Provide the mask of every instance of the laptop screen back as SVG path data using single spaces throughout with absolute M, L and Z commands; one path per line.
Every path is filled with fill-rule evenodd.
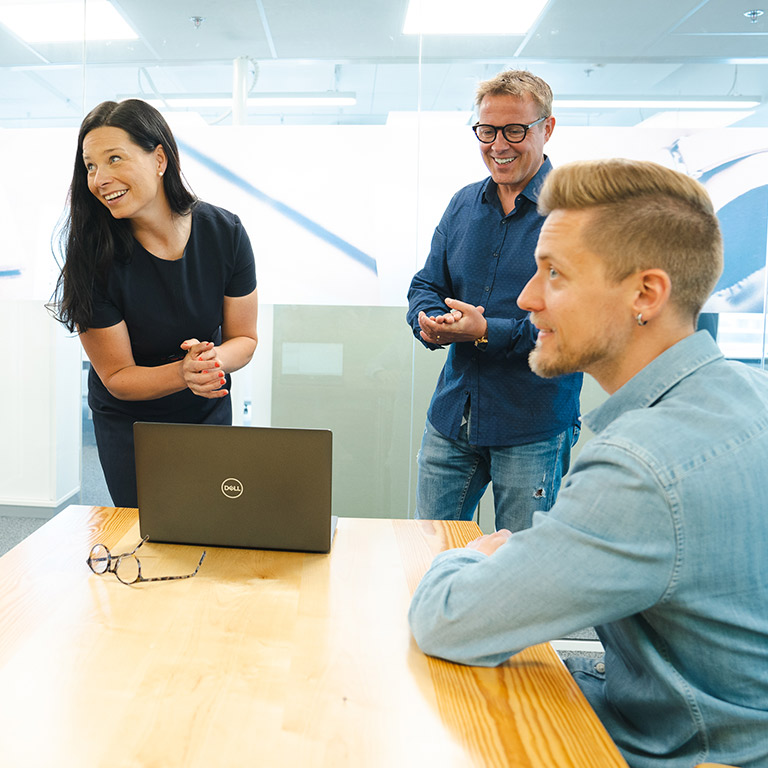
M 332 433 L 327 430 L 271 428 L 137 422 L 134 427 L 140 530 L 153 541 L 201 545 L 317 552 L 329 552 L 332 535 L 331 494 L 332 456 Z

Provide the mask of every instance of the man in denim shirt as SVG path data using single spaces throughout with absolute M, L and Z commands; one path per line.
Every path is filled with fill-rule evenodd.
M 535 514 L 532 528 L 515 534 L 503 530 L 437 556 L 414 595 L 409 618 L 417 642 L 426 653 L 467 664 L 498 665 L 523 648 L 594 624 L 606 651 L 604 662 L 570 660 L 571 672 L 632 768 L 689 768 L 706 760 L 753 768 L 768 766 L 768 417 L 768 378 L 764 373 L 725 359 L 707 331 L 695 332 L 696 319 L 722 268 L 722 242 L 711 202 L 699 182 L 650 162 L 607 160 L 569 164 L 551 172 L 538 202 L 546 219 L 536 251 L 537 271 L 518 299 L 540 332 L 529 362 L 536 373 L 547 378 L 575 370 L 591 373 L 611 397 L 584 419 L 597 435 L 585 446 L 551 511 Z
M 409 305 L 407 319 L 416 337 L 430 350 L 448 346 L 448 355 L 431 402 L 418 461 L 416 517 L 434 519 L 471 519 L 489 482 L 493 482 L 496 528 L 521 529 L 529 526 L 534 511 L 550 509 L 569 464 L 571 447 L 577 434 L 581 373 L 544 381 L 533 374 L 526 361 L 537 336 L 526 315 L 516 304 L 517 296 L 536 269 L 533 254 L 543 219 L 535 209 L 539 190 L 552 165 L 542 151 L 554 128 L 551 88 L 529 72 L 510 70 L 480 84 L 477 90 L 478 123 L 474 127 L 481 153 L 491 177 L 463 188 L 453 198 L 435 232 L 425 267 L 414 276 L 408 295 Z

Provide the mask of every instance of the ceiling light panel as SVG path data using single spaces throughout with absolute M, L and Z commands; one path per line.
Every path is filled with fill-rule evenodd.
M 636 125 L 646 128 L 682 129 L 707 129 L 722 128 L 743 120 L 752 115 L 753 111 L 686 111 L 658 112 Z
M 553 111 L 559 109 L 651 109 L 674 110 L 736 110 L 753 109 L 760 105 L 760 101 L 755 99 L 686 99 L 625 99 L 603 98 L 564 98 L 554 100 Z
M 548 0 L 483 0 L 481 8 L 468 0 L 410 0 L 403 28 L 403 34 L 446 35 L 524 35 L 534 23 Z
M 325 93 L 261 93 L 249 94 L 247 98 L 247 106 L 252 107 L 332 107 L 353 106 L 357 103 L 355 93 L 343 92 L 327 92 Z M 167 94 L 159 99 L 146 99 L 149 103 L 158 108 L 178 108 L 231 107 L 233 103 L 232 97 L 228 95 L 173 95 Z
M 29 2 L 9 4 L 0 4 L 0 22 L 7 27 L 18 37 L 30 44 L 41 43 L 67 43 L 104 40 L 130 40 L 139 38 L 137 34 L 115 8 L 112 4 L 104 0 L 81 0 L 69 2 Z

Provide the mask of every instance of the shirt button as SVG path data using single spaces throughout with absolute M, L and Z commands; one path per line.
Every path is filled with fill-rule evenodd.
M 595 665 L 595 671 L 599 674 L 604 674 L 605 672 L 605 664 L 602 662 L 597 662 Z
M 490 288 L 489 286 L 485 286 L 484 289 L 485 292 L 487 292 L 491 289 Z

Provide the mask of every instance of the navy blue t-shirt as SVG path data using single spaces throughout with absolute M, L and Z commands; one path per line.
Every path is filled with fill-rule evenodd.
M 162 365 L 185 357 L 179 345 L 189 337 L 220 344 L 224 296 L 237 297 L 250 294 L 256 287 L 254 256 L 247 233 L 236 214 L 200 201 L 192 210 L 191 231 L 182 259 L 170 261 L 158 258 L 147 251 L 136 241 L 130 261 L 114 262 L 110 269 L 106 291 L 95 290 L 91 328 L 105 328 L 126 321 L 135 363 L 140 366 Z M 115 411 L 140 419 L 166 418 L 170 421 L 200 422 L 227 398 L 209 399 L 196 396 L 188 389 L 157 399 L 145 401 L 124 401 L 113 398 L 91 367 L 89 379 L 89 404 L 94 411 L 103 412 Z

